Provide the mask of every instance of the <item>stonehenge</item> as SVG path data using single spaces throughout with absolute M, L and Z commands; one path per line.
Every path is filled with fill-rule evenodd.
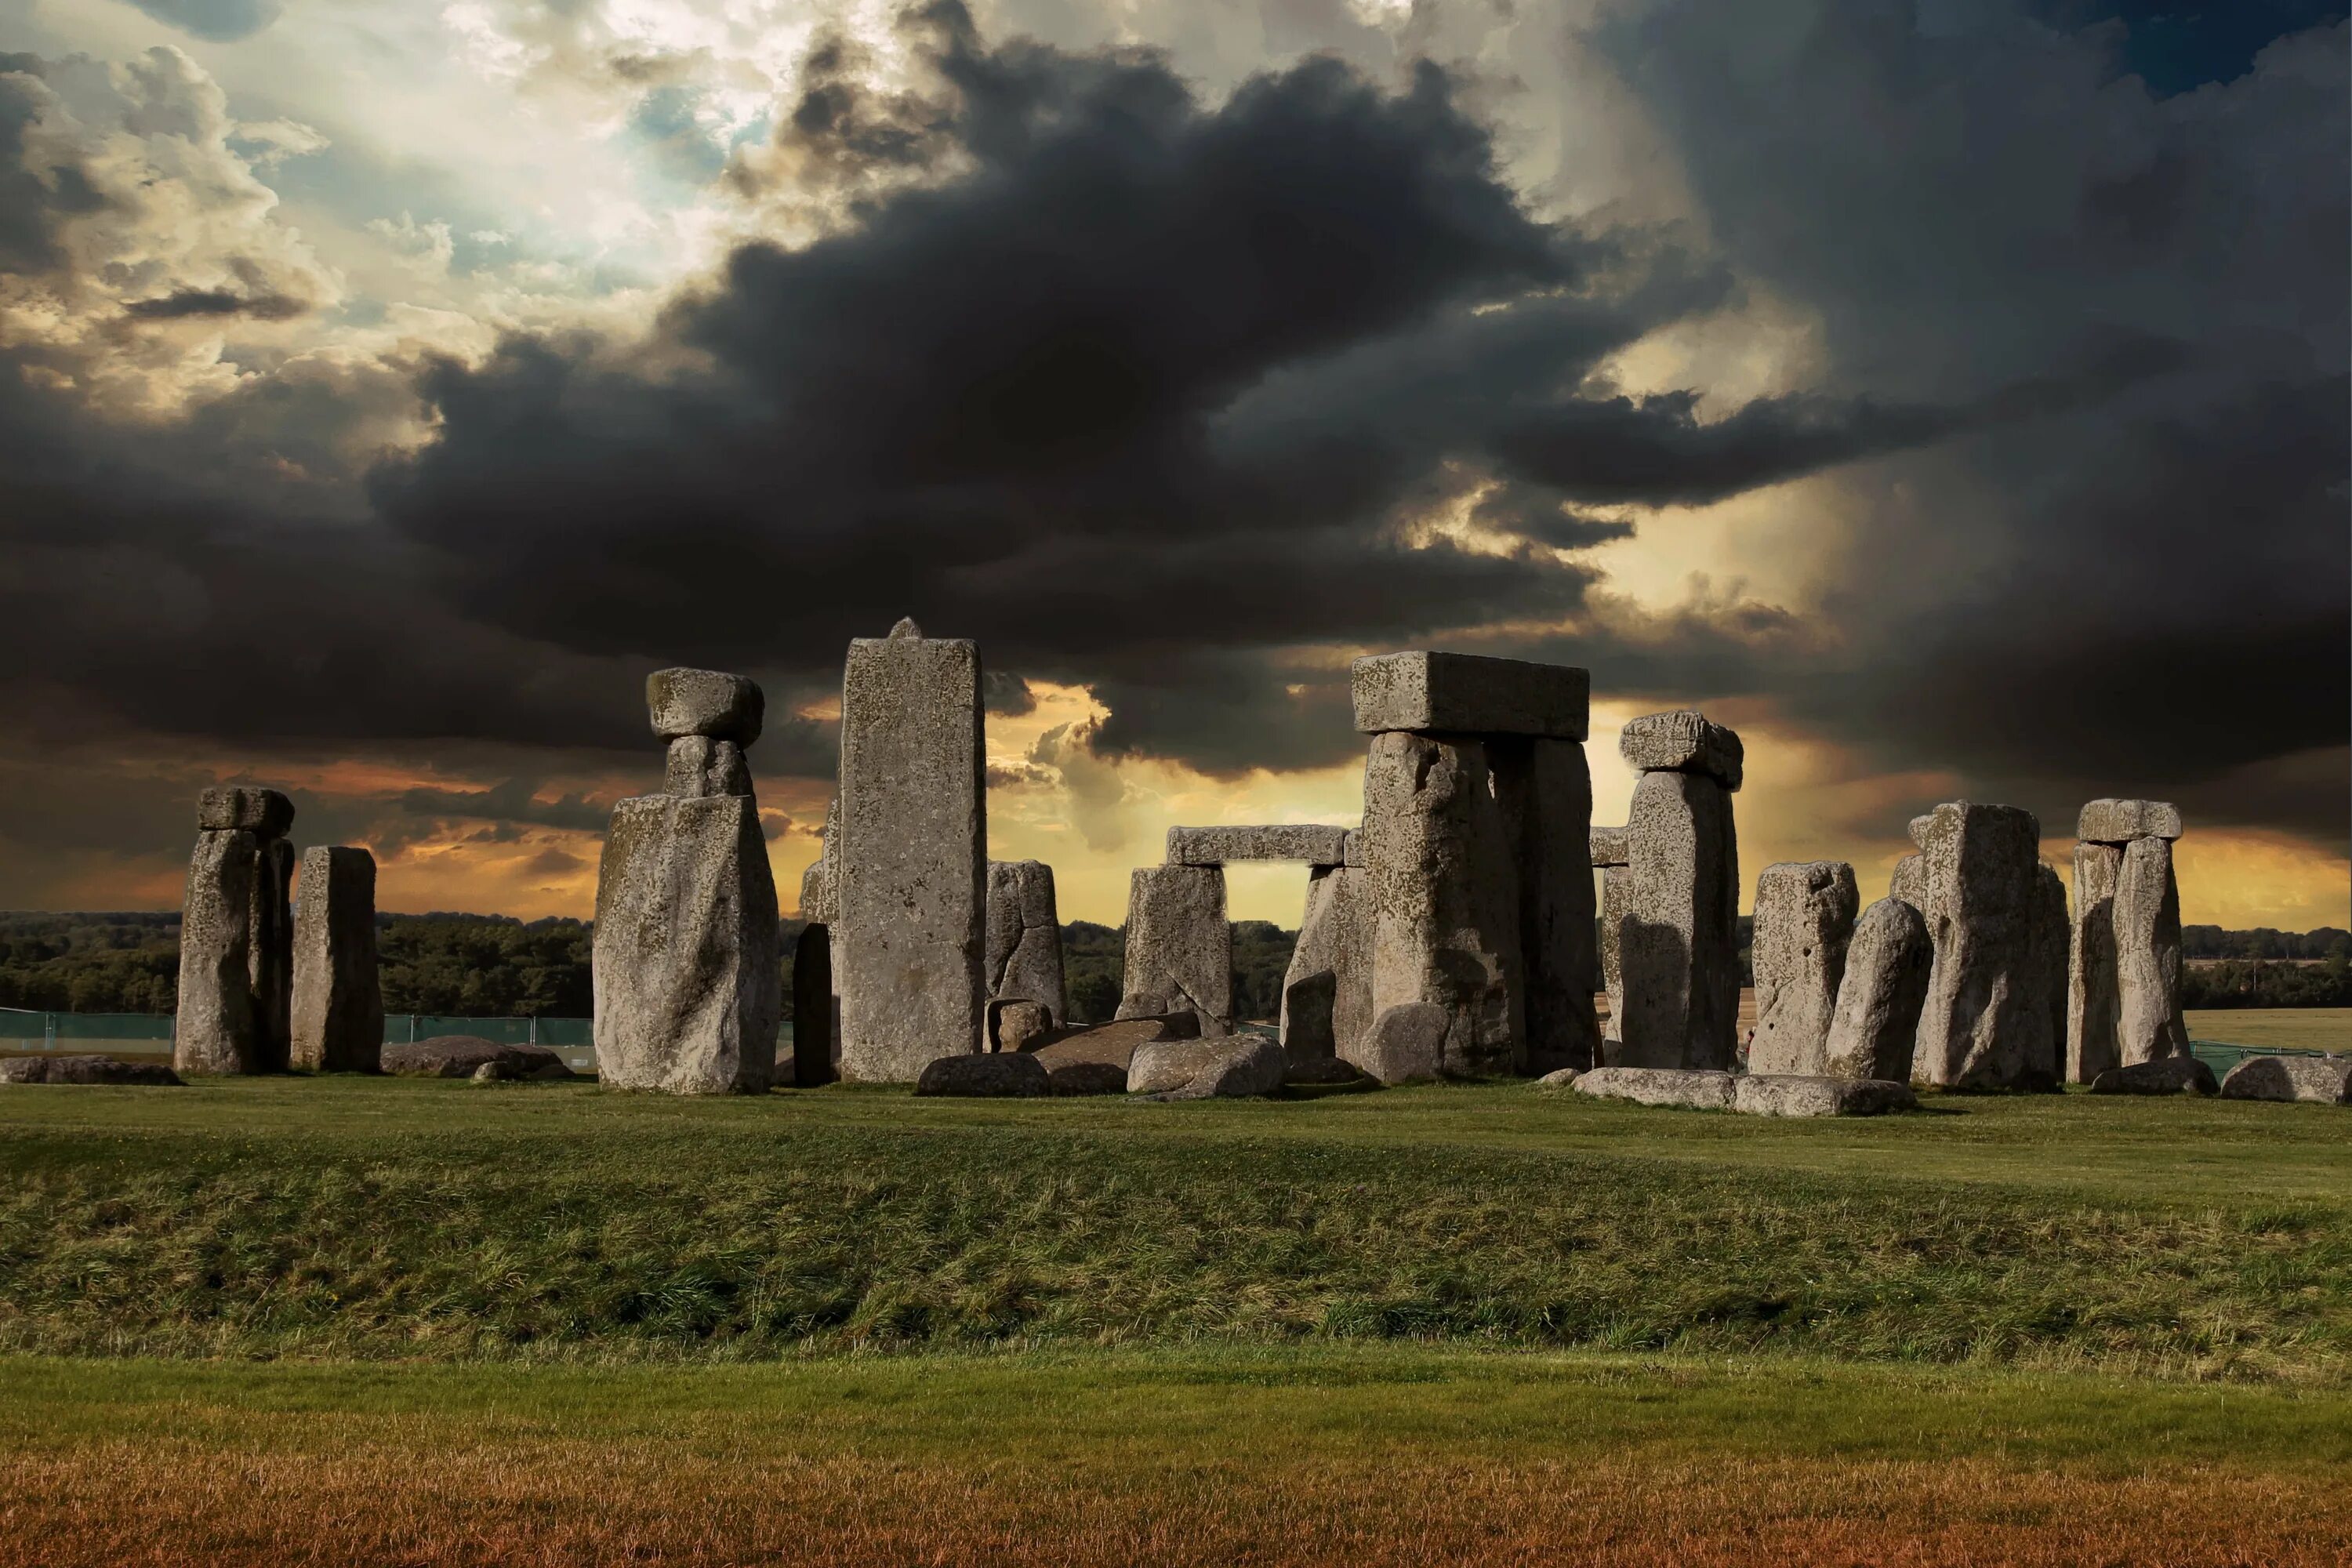
M 1200 1035 L 1226 1034 L 1235 1021 L 1233 1000 L 1231 929 L 1227 920 L 1225 879 L 1221 866 L 1163 865 L 1136 868 L 1131 874 L 1122 994 L 1116 1015 L 1118 1020 L 1189 1015 L 1196 1019 Z
M 1913 881 L 1933 947 L 1927 997 L 1915 1043 L 1912 1075 L 1921 1081 L 1948 1089 L 2054 1089 L 2062 1067 L 2051 999 L 2053 973 L 2047 958 L 2048 931 L 2037 819 L 2023 808 L 1962 802 L 1942 804 L 1914 827 L 1921 855 Z
M 1354 1040 L 1370 1022 L 1363 876 L 1350 861 L 1352 832 L 1336 826 L 1288 824 L 1171 827 L 1167 834 L 1165 865 L 1214 872 L 1217 910 L 1223 910 L 1223 867 L 1230 862 L 1304 862 L 1309 876 L 1305 909 L 1283 984 L 1278 1027 L 1281 1045 L 1294 1063 L 1337 1057 L 1341 1040 Z M 1121 1018 L 1165 1016 L 1152 1011 L 1152 998 L 1163 994 L 1166 975 L 1192 969 L 1205 974 L 1216 961 L 1204 951 L 1220 940 L 1225 942 L 1223 963 L 1230 972 L 1230 928 L 1222 939 L 1210 932 L 1205 880 L 1154 879 L 1150 894 L 1160 909 L 1147 924 L 1139 924 L 1138 910 L 1146 885 L 1139 873 L 1130 896 L 1128 972 L 1146 977 L 1140 988 L 1131 979 L 1127 989 L 1138 999 L 1135 1010 L 1121 1009 Z M 1196 913 L 1191 920 L 1167 918 L 1177 890 L 1190 885 L 1202 889 Z M 1202 951 L 1198 958 L 1162 956 L 1169 943 Z M 1213 1035 L 1234 1020 L 1213 1026 L 1204 1018 L 1202 1033 Z
M 1343 863 L 1312 867 L 1300 929 L 1284 980 L 1279 1021 L 1279 1040 L 1294 1063 L 1324 1058 L 1354 1059 L 1355 1046 L 1372 1023 L 1370 903 L 1367 875 L 1362 868 Z
M 1933 948 L 1923 917 L 1911 903 L 1893 895 L 1872 904 L 1854 922 L 1820 1068 L 1826 1075 L 1853 1079 L 1909 1081 L 1920 1016 L 1926 1000 Z
M 293 942 L 290 1059 L 293 1066 L 317 1071 L 379 1071 L 384 1021 L 379 979 L 375 917 L 375 862 L 366 848 L 315 846 L 302 852 Z
M 1624 1010 L 1611 1066 L 1727 1070 L 1736 1061 L 1740 976 L 1737 955 L 1738 855 L 1731 797 L 1742 780 L 1743 749 L 1736 732 L 1685 710 L 1635 718 L 1621 731 L 1620 754 L 1641 772 L 1626 825 L 1628 866 L 1625 907 L 1613 912 Z
M 748 770 L 737 766 L 729 780 L 744 793 L 708 794 L 712 773 L 691 769 L 683 782 L 700 792 L 623 798 L 613 810 L 599 871 L 593 938 L 593 1031 L 600 1079 L 610 1086 L 689 1094 L 764 1091 L 772 1079 L 782 1004 L 777 899 Z M 670 747 L 667 780 L 678 780 L 680 750 L 706 757 L 701 740 L 749 746 L 759 735 L 763 700 L 753 683 L 722 672 L 671 669 L 649 677 L 646 693 L 654 732 Z
M 985 971 L 990 1047 L 1000 1048 L 999 1019 L 1005 1007 L 1025 1002 L 1044 1010 L 1046 1028 L 1067 1023 L 1063 957 L 1054 878 L 1051 868 L 1041 861 L 987 862 Z
M 183 1072 L 244 1074 L 281 1070 L 289 1066 L 293 969 L 293 924 L 289 892 L 295 854 L 286 838 L 296 814 L 289 797 L 274 790 L 233 785 L 205 790 L 199 801 L 199 831 L 184 898 L 173 1066 Z
M 843 680 L 838 797 L 842 813 L 831 870 L 839 916 L 829 944 L 840 1005 L 839 1068 L 845 1079 L 912 1083 L 939 1057 L 981 1052 L 984 1046 L 987 869 L 981 660 L 977 646 L 968 639 L 929 638 L 908 617 L 883 637 L 851 641 Z
M 1270 826 L 1175 826 L 1167 832 L 1166 864 L 1216 867 L 1237 861 L 1297 861 L 1322 868 L 1345 864 L 1348 829 L 1318 825 L 1276 825 Z
M 1747 1064 L 1752 1073 L 1817 1075 L 1825 1073 L 1827 1047 L 1859 907 L 1857 884 L 1851 864 L 1825 861 L 1780 863 L 1768 867 L 1759 876 L 1754 910 L 1751 947 L 1758 1020 Z
M 2111 1069 L 2185 1055 L 2189 1047 L 2179 1004 L 2180 924 L 2171 847 L 2183 832 L 2179 810 L 2169 803 L 2102 798 L 2085 804 L 2078 818 L 2074 909 L 2068 937 L 2070 959 L 2063 1025 L 2068 1079 L 2087 1084 Z

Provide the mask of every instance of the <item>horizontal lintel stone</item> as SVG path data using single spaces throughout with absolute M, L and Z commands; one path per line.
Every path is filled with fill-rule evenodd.
M 2084 804 L 2078 819 L 2077 839 L 2086 842 L 2120 844 L 2141 838 L 2177 840 L 2184 835 L 2179 807 L 2168 802 L 2104 798 Z
M 1456 653 L 1412 650 L 1356 659 L 1350 676 L 1356 729 L 1365 734 L 1399 731 L 1477 735 L 1521 735 L 1582 742 L 1588 735 L 1590 675 L 1581 668 Z
M 1330 867 L 1346 863 L 1347 829 L 1319 825 L 1268 825 L 1252 826 L 1171 826 L 1168 831 L 1165 860 L 1170 865 L 1215 866 L 1238 861 L 1297 861 Z

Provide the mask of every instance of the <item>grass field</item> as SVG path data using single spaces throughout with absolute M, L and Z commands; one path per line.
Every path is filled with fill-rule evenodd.
M 1264 1103 L 944 1102 L 849 1088 L 701 1102 L 556 1086 L 285 1078 L 159 1089 L 0 1089 L 0 1562 L 2336 1562 L 2345 1552 L 2352 1439 L 2352 1120 L 2331 1108 L 2208 1101 L 1938 1097 L 1914 1117 L 1784 1123 L 1588 1101 L 1511 1084 L 1438 1086 Z
M 2185 1016 L 2189 1032 L 2193 1039 L 2258 1047 L 2287 1047 L 2342 1051 L 2352 1050 L 2352 1008 L 2281 1008 L 2255 1009 L 2189 1010 Z

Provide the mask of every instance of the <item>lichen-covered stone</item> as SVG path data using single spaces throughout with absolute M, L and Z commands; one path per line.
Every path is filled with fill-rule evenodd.
M 776 896 L 754 800 L 733 795 L 683 799 L 665 795 L 621 800 L 614 807 L 600 868 L 593 938 L 594 1034 L 600 1078 L 608 1086 L 688 1094 L 764 1091 L 771 1082 L 783 999 Z
M 184 1082 L 173 1069 L 160 1063 L 122 1061 L 104 1055 L 76 1055 L 28 1057 L 0 1060 L 0 1084 L 179 1086 Z
M 1622 867 L 1629 864 L 1629 840 L 1626 827 L 1620 826 L 1592 826 L 1588 831 L 1588 859 L 1593 868 Z
M 208 832 L 243 830 L 252 833 L 258 841 L 283 837 L 289 830 L 296 813 L 289 796 L 276 790 L 249 786 L 220 786 L 204 790 L 199 798 L 198 823 L 200 830 Z
M 1676 771 L 1704 773 L 1735 793 L 1742 785 L 1745 747 L 1735 731 L 1709 721 L 1699 711 L 1685 710 L 1645 715 L 1629 721 L 1620 732 L 1620 754 L 1632 767 L 1641 771 Z
M 919 1096 L 992 1098 L 1042 1098 L 1053 1092 L 1049 1073 L 1033 1054 L 1015 1053 L 957 1054 L 942 1057 L 924 1066 L 918 1077 L 914 1092 Z
M 1397 1006 L 1426 1003 L 1444 1008 L 1449 1018 L 1436 1071 L 1469 1076 L 1517 1071 L 1527 1059 L 1519 896 L 1512 831 L 1494 789 L 1486 743 L 1480 740 L 1390 732 L 1376 735 L 1368 751 L 1362 835 L 1371 911 L 1371 994 L 1374 1022 Z M 1387 1081 L 1394 1081 L 1380 1066 L 1360 1057 L 1356 1063 Z
M 1874 902 L 1856 921 L 1823 1053 L 1822 1070 L 1826 1075 L 1858 1080 L 1908 1081 L 1919 1019 L 1926 997 L 1934 952 L 1923 916 L 1908 902 L 1892 897 Z
M 1370 928 L 1368 875 L 1362 868 L 1344 865 L 1314 867 L 1310 874 L 1304 915 L 1285 978 L 1280 1019 L 1281 1041 L 1294 1060 L 1351 1056 L 1355 1042 L 1371 1024 Z
M 1246 1098 L 1273 1094 L 1282 1087 L 1287 1064 L 1278 1045 L 1264 1036 L 1253 1033 L 1201 1039 L 1151 1042 L 1138 1047 L 1130 1062 L 1127 1085 L 1129 1094 L 1149 1094 L 1166 1099 Z
M 1922 911 L 1935 949 L 1928 990 L 1914 1052 L 1913 1076 L 1931 1085 L 1970 1089 L 2042 1089 L 2056 1087 L 2061 1063 L 2043 939 L 2037 819 L 2021 807 L 1958 802 L 1937 806 L 1924 837 Z
M 1634 790 L 1628 825 L 1630 853 L 1625 906 L 1616 920 L 1623 1008 L 1611 1065 L 1652 1068 L 1727 1069 L 1736 1058 L 1740 974 L 1737 953 L 1738 851 L 1730 794 L 1715 777 L 1696 772 L 1656 771 L 1643 773 Z
M 1407 651 L 1358 658 L 1350 670 L 1356 730 L 1370 734 L 1406 731 L 1468 736 L 1522 735 L 1582 742 L 1588 734 L 1590 676 L 1583 668 L 1490 657 L 1426 651 Z
M 1927 900 L 1926 863 L 1922 855 L 1916 853 L 1899 858 L 1890 875 L 1889 897 L 1904 901 L 1923 911 Z
M 1233 862 L 1266 861 L 1303 862 L 1322 867 L 1344 864 L 1346 828 L 1316 825 L 1267 825 L 1258 826 L 1171 826 L 1167 833 L 1165 858 L 1170 865 L 1220 866 Z
M 1023 1051 L 1041 1043 L 1054 1033 L 1055 1026 L 1051 1013 L 1041 1004 L 1025 1000 L 992 1001 L 988 1005 L 987 1023 L 990 1049 L 997 1051 Z
M 1666 1068 L 1607 1066 L 1580 1074 L 1570 1086 L 1572 1091 L 1593 1098 L 1623 1100 L 1644 1105 L 1713 1110 L 1731 1110 L 1735 1096 L 1733 1074 L 1724 1070 Z
M 1024 1000 L 1040 1005 L 1048 1016 L 1047 1028 L 1066 1020 L 1064 964 L 1055 879 L 1051 867 L 1037 860 L 988 863 L 984 969 L 988 997 L 992 1004 Z
M 2122 850 L 2112 903 L 2117 999 L 2116 1039 L 2123 1066 L 2187 1054 L 2190 1047 L 2179 999 L 2182 935 L 2170 841 L 2151 836 L 2132 840 Z
M 2231 1068 L 2219 1086 L 2221 1098 L 2280 1101 L 2297 1101 L 2331 1105 L 2352 1104 L 2352 1057 L 2296 1057 L 2271 1056 L 2248 1058 Z
M 746 678 L 720 671 L 675 668 L 654 672 L 646 679 L 646 693 L 653 733 L 665 741 L 697 735 L 729 741 L 742 748 L 757 742 L 763 724 L 764 695 L 757 684 Z
M 908 1082 L 939 1056 L 982 1049 L 984 1025 L 986 872 L 981 660 L 973 642 L 895 634 L 887 638 L 853 640 L 845 672 L 841 739 L 841 820 L 833 868 L 840 905 L 832 951 L 841 1009 L 842 1075 L 851 1080 Z
M 379 1070 L 385 1023 L 379 978 L 375 898 L 375 863 L 368 849 L 351 847 L 312 847 L 303 852 L 295 926 L 290 1058 L 293 1065 L 311 1070 L 372 1072 Z
M 2105 798 L 2086 803 L 2078 816 L 2077 840 L 2119 845 L 2144 837 L 2175 841 L 2183 836 L 2182 821 L 2177 806 L 2168 802 Z
M 2074 853 L 2073 908 L 2070 927 L 2065 1029 L 2066 1077 L 2073 1083 L 2093 1083 L 2121 1065 L 2119 990 L 2115 938 L 2114 898 L 2124 853 L 2119 846 L 2078 841 Z
M 259 846 L 252 833 L 240 828 L 201 832 L 193 855 L 184 893 L 181 932 L 173 1064 L 182 1072 L 234 1074 L 262 1071 L 263 1064 L 257 1047 L 250 971 L 255 888 L 261 873 Z
M 1759 873 L 1753 921 L 1751 949 L 1757 1001 L 1757 1022 L 1748 1063 L 1750 1073 L 1814 1075 L 1826 1072 L 1826 1049 L 1859 906 L 1857 883 L 1850 863 L 1820 861 L 1777 863 Z
M 685 735 L 668 742 L 664 792 L 685 799 L 719 795 L 749 795 L 754 793 L 751 776 L 741 749 L 735 742 L 699 735 Z
M 2112 1067 L 2099 1073 L 2090 1086 L 2090 1093 L 2104 1095 L 2176 1095 L 2184 1093 L 2205 1096 L 2217 1095 L 2220 1086 L 2210 1068 L 2191 1055 L 2147 1060 L 2127 1066 Z
M 1593 886 L 1590 856 L 1591 788 L 1583 746 L 1575 741 L 1541 738 L 1495 737 L 1486 742 L 1488 763 L 1509 842 L 1517 890 L 1525 1041 L 1517 1066 L 1531 1072 L 1594 1066 L 1601 1043 L 1592 998 L 1599 982 Z
M 1455 1016 L 1446 1008 L 1434 1003 L 1405 1003 L 1382 1010 L 1358 1041 L 1352 1064 L 1384 1084 L 1436 1077 L 1446 1070 L 1445 1047 Z
M 1917 1099 L 1908 1084 L 1891 1080 L 1854 1079 L 1830 1075 L 1748 1075 L 1734 1080 L 1733 1109 L 1746 1114 L 1780 1117 L 1843 1117 L 1867 1116 L 1916 1109 Z
M 1163 866 L 1138 868 L 1131 873 L 1122 998 L 1116 1016 L 1121 1019 L 1192 1014 L 1204 1035 L 1225 1034 L 1233 1025 L 1231 927 L 1227 920 L 1224 874 L 1220 867 Z

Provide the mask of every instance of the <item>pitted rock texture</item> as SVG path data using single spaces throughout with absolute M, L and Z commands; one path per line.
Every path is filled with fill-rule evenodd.
M 290 1058 L 293 1065 L 311 1070 L 372 1072 L 378 1071 L 385 1023 L 379 978 L 375 898 L 375 862 L 367 849 L 349 847 L 314 847 L 303 852 L 295 926 Z
M 1273 1094 L 1282 1087 L 1287 1063 L 1278 1044 L 1262 1035 L 1253 1033 L 1204 1039 L 1152 1042 L 1139 1047 L 1131 1058 L 1127 1082 L 1128 1093 L 1173 1100 L 1256 1097 Z
M 1233 1025 L 1231 929 L 1227 920 L 1224 874 L 1219 867 L 1163 866 L 1137 868 L 1131 874 L 1122 999 L 1116 1014 L 1120 1020 L 1192 1013 L 1203 1035 L 1227 1033 Z
M 79 1055 L 25 1057 L 0 1060 L 0 1084 L 179 1086 L 184 1081 L 169 1068 L 159 1063 L 128 1062 L 100 1055 Z
M 920 1096 L 992 1098 L 1044 1097 L 1053 1092 L 1050 1073 L 1033 1053 L 987 1053 L 946 1055 L 926 1065 L 919 1075 L 914 1092 Z
M 1528 1071 L 1591 1067 L 1598 1058 L 1600 1037 L 1592 999 L 1601 979 L 1595 939 L 1596 912 L 1590 856 L 1591 787 L 1583 746 L 1573 740 L 1490 737 L 1486 745 L 1496 798 L 1500 806 L 1517 888 L 1524 1042 L 1515 1065 Z
M 1351 1056 L 1356 1043 L 1371 1024 L 1370 913 L 1368 873 L 1359 867 L 1320 866 L 1311 870 L 1303 920 L 1285 978 L 1280 1017 L 1280 1040 L 1295 1060 Z
M 1368 750 L 1362 836 L 1371 908 L 1371 1001 L 1375 1023 L 1392 1007 L 1423 1003 L 1442 1007 L 1449 1016 L 1436 1071 L 1463 1076 L 1511 1072 L 1526 1060 L 1526 1037 L 1520 905 L 1512 828 L 1496 796 L 1484 741 L 1390 732 L 1375 735 Z M 1358 1065 L 1390 1082 L 1390 1075 L 1371 1060 L 1357 1058 Z
M 1629 843 L 1627 830 L 1623 826 L 1592 826 L 1588 832 L 1588 858 L 1591 866 L 1596 868 L 1621 867 L 1629 865 Z
M 2077 838 L 2084 841 L 2118 845 L 2143 838 L 2176 840 L 2183 837 L 2182 820 L 2176 805 L 2167 802 L 2104 798 L 2086 803 L 2078 816 Z
M 198 826 L 205 832 L 240 830 L 250 832 L 258 839 L 281 837 L 289 830 L 296 813 L 290 798 L 277 790 L 247 786 L 222 786 L 205 789 L 199 796 Z
M 1435 1077 L 1446 1071 L 1445 1046 L 1454 1017 L 1447 1008 L 1433 1003 L 1407 1003 L 1383 1009 L 1358 1043 L 1352 1064 L 1381 1083 L 1396 1083 Z
M 249 1073 L 263 1070 L 264 1063 L 257 1048 L 250 974 L 255 889 L 262 869 L 258 843 L 249 830 L 226 829 L 200 833 L 192 858 L 183 905 L 173 1063 L 181 1072 Z
M 1612 1067 L 1599 1068 L 1580 1075 L 1570 1086 L 1572 1091 L 1594 1098 L 1631 1100 L 1638 1104 L 1709 1110 L 1730 1110 L 1735 1097 L 1733 1074 L 1718 1070 Z
M 1590 676 L 1583 668 L 1489 657 L 1425 651 L 1407 651 L 1359 658 L 1351 667 L 1351 689 L 1356 730 L 1367 734 L 1402 731 L 1474 736 L 1522 735 L 1582 742 L 1588 734 Z
M 676 668 L 656 671 L 646 679 L 646 693 L 652 731 L 666 742 L 688 736 L 704 736 L 730 742 L 739 747 L 749 747 L 761 737 L 764 714 L 764 696 L 759 685 L 744 677 L 714 670 Z
M 777 901 L 755 802 L 746 795 L 686 799 L 659 795 L 621 800 L 614 807 L 600 868 L 593 940 L 594 1036 L 601 1079 L 609 1086 L 688 1094 L 765 1091 L 771 1081 L 783 1001 Z
M 840 905 L 832 950 L 841 1012 L 843 1076 L 854 1081 L 908 1082 L 939 1056 L 982 1048 L 985 1003 L 986 872 L 981 660 L 970 640 L 927 638 L 911 630 L 851 643 L 845 673 L 841 740 L 841 823 L 832 866 Z
M 2036 817 L 2020 807 L 1958 802 L 1937 806 L 1924 836 L 1921 908 L 1934 947 L 1934 958 L 1914 1055 L 1913 1078 L 1936 1086 L 1972 1089 L 2054 1089 L 2062 1067 L 2049 968 L 2042 950 L 2045 935 Z
M 1735 793 L 1742 785 L 1745 747 L 1736 731 L 1709 721 L 1699 711 L 1685 710 L 1646 715 L 1629 721 L 1621 731 L 1619 744 L 1622 760 L 1639 771 L 1676 771 L 1704 773 Z
M 1756 985 L 1757 1022 L 1748 1063 L 1750 1073 L 1815 1075 L 1826 1072 L 1826 1049 L 1860 904 L 1853 866 L 1843 862 L 1778 862 L 1759 873 L 1750 948 Z
M 2123 847 L 2112 902 L 2117 1000 L 2116 1038 L 2123 1066 L 2188 1054 L 2189 1045 L 2179 996 L 2182 964 L 2179 907 L 2170 842 L 2159 837 L 2135 839 Z
M 688 734 L 668 742 L 664 793 L 686 799 L 719 795 L 751 795 L 754 792 L 751 775 L 740 747 L 734 742 Z
M 1823 1053 L 1822 1073 L 1849 1079 L 1908 1081 L 1919 1018 L 1926 998 L 1934 950 L 1919 910 L 1899 899 L 1890 898 L 1874 902 L 1856 921 Z
M 1622 1043 L 1624 995 L 1622 951 L 1622 931 L 1626 913 L 1633 905 L 1632 873 L 1629 867 L 1612 866 L 1601 868 L 1599 921 L 1600 961 L 1602 984 L 1607 1000 L 1608 1016 L 1602 1027 L 1601 1062 L 1612 1065 L 1623 1065 L 1616 1060 Z
M 2074 853 L 2074 895 L 2070 930 L 2065 1029 L 2066 1077 L 2073 1083 L 2093 1083 L 2123 1064 L 2120 1039 L 2120 994 L 2113 902 L 2124 856 L 2120 846 L 2078 841 Z
M 393 1075 L 449 1079 L 474 1079 L 488 1066 L 500 1080 L 570 1079 L 575 1077 L 553 1050 L 536 1046 L 502 1044 L 474 1036 L 440 1036 L 418 1041 L 383 1045 L 380 1060 L 383 1070 Z
M 995 1051 L 1024 1051 L 1040 1044 L 1055 1032 L 1051 1014 L 1039 1003 L 1017 1000 L 990 1002 L 988 1009 L 989 1048 Z
M 984 969 L 988 997 L 992 1004 L 1025 1001 L 1039 1005 L 1047 1014 L 1047 1028 L 1066 1020 L 1065 973 L 1055 879 L 1051 867 L 1037 860 L 988 863 Z
M 2236 1064 L 2221 1081 L 2221 1098 L 2338 1105 L 2352 1104 L 2352 1057 L 2271 1057 L 2249 1058 Z
M 2205 1096 L 2218 1095 L 2220 1086 L 2210 1066 L 2193 1057 L 2184 1055 L 2107 1068 L 2099 1074 L 2090 1086 L 2091 1093 L 2105 1095 L 2176 1095 L 2185 1093 Z
M 1628 825 L 1630 850 L 1625 907 L 1615 915 L 1623 1009 L 1609 1059 L 1612 1066 L 1727 1070 L 1736 1059 L 1740 975 L 1737 952 L 1738 849 L 1730 795 L 1716 778 L 1699 773 L 1661 771 L 1643 773 L 1634 790 Z
M 1916 1109 L 1916 1096 L 1908 1084 L 1891 1080 L 1854 1079 L 1826 1075 L 1747 1075 L 1735 1079 L 1733 1109 L 1746 1114 L 1780 1117 L 1850 1117 L 1875 1115 Z
M 1318 867 L 1345 864 L 1347 828 L 1315 825 L 1270 825 L 1259 826 L 1171 826 L 1167 835 L 1165 859 L 1171 865 L 1220 866 L 1232 862 L 1267 861 L 1303 862 Z

